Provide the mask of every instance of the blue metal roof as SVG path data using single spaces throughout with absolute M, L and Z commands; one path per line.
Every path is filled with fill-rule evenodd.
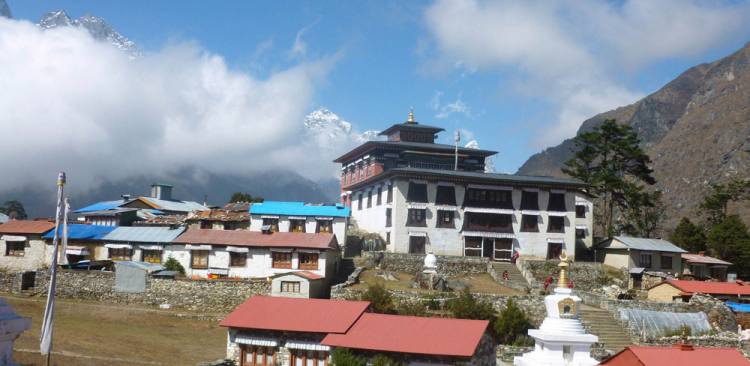
M 95 240 L 100 239 L 115 229 L 116 227 L 108 226 L 77 224 L 68 224 L 68 238 L 81 240 L 90 239 Z M 54 229 L 44 234 L 42 238 L 49 239 L 53 238 L 54 233 Z
M 186 229 L 182 227 L 176 229 L 172 229 L 168 227 L 117 227 L 102 238 L 102 240 L 109 241 L 132 242 L 157 243 L 170 243 Z
M 342 205 L 317 205 L 307 204 L 303 202 L 275 201 L 265 201 L 261 203 L 253 203 L 249 209 L 251 214 L 274 215 L 303 216 L 341 217 L 350 217 L 350 209 Z
M 76 213 L 82 213 L 89 212 L 106 210 L 110 210 L 118 207 L 128 202 L 121 199 L 119 200 L 98 202 L 88 206 L 81 208 L 72 212 Z
M 750 304 L 739 303 L 727 301 L 725 303 L 732 311 L 737 312 L 741 312 L 746 313 L 750 312 Z

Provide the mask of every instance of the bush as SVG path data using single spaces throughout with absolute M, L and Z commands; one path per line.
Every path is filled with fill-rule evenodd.
M 397 313 L 392 296 L 388 290 L 385 287 L 382 282 L 377 282 L 368 285 L 367 290 L 361 295 L 361 300 L 371 302 L 371 307 L 373 312 L 383 314 L 395 314 Z
M 491 303 L 487 301 L 479 300 L 470 292 L 469 288 L 465 288 L 457 298 L 448 301 L 447 308 L 455 318 L 482 320 L 491 320 L 495 318 L 496 314 Z
M 185 275 L 185 270 L 183 266 L 174 258 L 170 256 L 165 262 L 163 266 L 166 270 L 179 272 L 181 275 Z
M 335 348 L 331 354 L 331 365 L 336 366 L 367 366 L 367 359 L 364 357 L 355 355 L 352 351 L 346 348 Z
M 427 309 L 432 310 L 441 310 L 442 306 L 441 307 L 441 303 L 438 299 L 436 294 L 429 294 L 424 297 L 426 301 L 426 305 Z
M 522 342 L 522 337 L 526 336 L 531 324 L 525 312 L 510 298 L 493 325 L 493 329 L 501 344 L 514 344 L 517 342 Z
M 417 300 L 418 301 L 399 301 L 396 310 L 397 314 L 401 315 L 416 316 L 428 316 L 427 312 L 427 308 L 422 302 Z
M 692 329 L 687 325 L 684 324 L 676 328 L 665 331 L 664 336 L 664 337 L 687 336 L 691 336 L 692 334 Z
M 371 366 L 401 366 L 405 365 L 403 362 L 396 360 L 384 355 L 380 354 L 379 354 L 372 358 Z

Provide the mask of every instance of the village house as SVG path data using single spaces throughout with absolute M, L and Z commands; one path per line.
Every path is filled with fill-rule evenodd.
M 732 263 L 708 256 L 705 255 L 705 252 L 700 252 L 697 254 L 684 253 L 681 255 L 682 261 L 683 275 L 688 275 L 700 280 L 711 279 L 721 281 L 727 281 L 727 270 Z
M 250 203 L 246 202 L 227 203 L 223 208 L 213 209 L 205 211 L 194 211 L 186 216 L 185 223 L 190 226 L 194 225 L 198 228 L 203 229 L 226 230 L 248 230 L 250 227 Z
M 623 350 L 599 364 L 603 366 L 703 366 L 711 365 L 734 366 L 746 366 L 750 365 L 750 361 L 745 358 L 741 352 L 733 348 L 716 348 L 700 347 L 684 344 L 677 344 L 671 347 L 639 346 L 628 346 Z
M 495 350 L 493 338 L 487 332 L 489 321 L 373 314 L 368 312 L 369 302 L 353 301 L 253 296 L 238 307 L 219 324 L 228 328 L 227 357 L 237 362 L 239 366 L 262 365 L 301 366 L 326 366 L 330 364 L 330 352 L 337 347 L 343 347 L 368 357 L 377 354 L 386 354 L 410 365 L 496 365 Z
M 117 227 L 100 239 L 104 249 L 97 252 L 96 260 L 107 259 L 115 261 L 141 261 L 156 264 L 160 264 L 167 260 L 169 254 L 166 248 L 176 238 L 184 232 L 185 228 L 178 228 L 174 229 L 167 227 Z
M 644 276 L 654 272 L 659 281 L 664 278 L 658 276 L 671 276 L 675 277 L 682 273 L 682 254 L 688 252 L 663 239 L 640 238 L 625 236 L 615 236 L 594 245 L 595 261 L 617 268 L 626 269 L 630 272 L 630 288 L 637 288 L 648 287 L 649 283 Z
M 265 201 L 261 203 L 253 203 L 250 207 L 250 231 L 257 231 L 268 230 L 274 232 L 330 233 L 335 235 L 338 243 L 344 244 L 346 240 L 347 228 L 351 209 L 342 205 L 324 205 L 299 202 Z
M 708 295 L 724 301 L 728 301 L 745 302 L 750 299 L 750 284 L 740 281 L 728 282 L 695 281 L 683 280 L 667 280 L 648 289 L 648 299 L 652 301 L 665 302 L 682 301 L 687 302 L 696 293 L 700 293 Z
M 64 254 L 67 262 L 72 264 L 85 260 L 97 260 L 108 258 L 106 249 L 102 244 L 102 239 L 116 227 L 108 226 L 77 224 L 69 224 L 67 230 L 68 244 Z M 51 246 L 54 236 L 54 229 L 44 234 L 43 237 Z M 62 238 L 62 229 L 61 227 L 59 237 Z
M 46 243 L 42 236 L 47 232 L 54 229 L 54 223 L 46 221 L 16 220 L 12 220 L 0 225 L 0 268 L 7 270 L 18 271 L 36 270 L 51 265 L 52 251 L 52 247 Z
M 171 256 L 181 263 L 189 277 L 199 277 L 267 278 L 279 274 L 300 271 L 306 271 L 325 278 L 328 282 L 335 274 L 340 256 L 340 249 L 335 235 L 328 233 L 280 232 L 269 231 L 259 232 L 240 230 L 232 231 L 190 228 L 166 247 L 167 256 Z M 296 291 L 299 287 L 289 289 Z
M 320 343 L 328 334 L 345 334 L 369 306 L 369 302 L 316 299 L 299 299 L 284 297 L 253 296 L 240 305 L 220 322 L 220 326 L 228 328 L 227 345 L 227 358 L 236 361 L 238 366 L 299 366 L 329 366 L 331 347 Z
M 296 271 L 292 272 L 282 273 L 272 276 L 271 291 L 271 296 L 281 296 L 301 298 L 325 298 L 329 293 L 328 288 L 325 286 L 327 282 L 325 277 L 308 271 Z
M 390 252 L 486 257 L 495 260 L 510 261 L 515 251 L 522 256 L 541 258 L 557 258 L 563 250 L 574 254 L 576 245 L 591 248 L 593 217 L 590 199 L 580 191 L 585 184 L 575 179 L 485 173 L 485 160 L 497 152 L 436 143 L 435 138 L 442 128 L 419 124 L 410 112 L 407 122 L 393 125 L 381 133 L 388 141 L 368 141 L 336 159 L 341 165 L 341 201 L 352 209 L 352 217 L 361 229 L 378 234 L 384 239 Z

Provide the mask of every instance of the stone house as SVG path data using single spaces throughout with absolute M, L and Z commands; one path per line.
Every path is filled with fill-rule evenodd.
M 631 284 L 633 288 L 641 288 L 644 272 L 657 272 L 672 276 L 677 276 L 682 273 L 682 260 L 681 255 L 686 251 L 667 241 L 662 239 L 640 238 L 624 236 L 616 236 L 600 242 L 594 246 L 595 261 L 617 268 L 630 270 L 631 278 Z
M 168 259 L 167 248 L 171 242 L 186 230 L 182 227 L 173 229 L 169 227 L 125 227 L 121 226 L 115 228 L 110 232 L 101 238 L 100 243 L 104 244 L 102 249 L 96 252 L 95 260 L 109 259 L 115 261 L 139 261 L 157 264 L 161 264 Z
M 727 277 L 727 270 L 732 263 L 708 256 L 705 255 L 705 252 L 700 252 L 697 254 L 683 253 L 681 256 L 682 260 L 683 274 L 692 276 L 694 278 L 702 280 L 708 279 L 712 279 L 720 281 L 726 281 Z
M 298 271 L 306 271 L 318 276 L 324 277 L 326 282 L 335 275 L 340 256 L 340 249 L 335 235 L 328 233 L 280 232 L 259 232 L 240 230 L 231 231 L 190 228 L 166 247 L 165 258 L 171 256 L 180 262 L 185 269 L 188 276 L 200 278 L 213 277 L 256 278 L 267 278 L 280 274 Z
M 721 365 L 722 366 L 750 366 L 750 361 L 747 360 L 739 350 L 732 348 L 719 348 L 699 347 L 686 344 L 677 344 L 670 347 L 642 346 L 629 346 L 613 356 L 601 362 L 600 365 L 605 366 L 662 366 L 669 365 L 692 366 Z
M 72 264 L 84 260 L 96 260 L 107 259 L 107 254 L 106 249 L 103 245 L 101 239 L 116 228 L 109 226 L 78 224 L 68 224 L 68 243 L 65 254 L 67 262 Z M 47 243 L 51 245 L 54 237 L 54 229 L 42 235 Z
M 250 230 L 258 232 L 265 230 L 276 232 L 321 233 L 333 233 L 336 237 L 338 243 L 345 245 L 350 213 L 350 209 L 342 205 L 322 205 L 299 202 L 271 201 L 265 201 L 261 203 L 253 203 L 250 207 Z
M 688 302 L 693 294 L 700 293 L 705 294 L 724 301 L 731 301 L 742 302 L 750 300 L 750 284 L 741 281 L 733 282 L 720 282 L 700 281 L 678 280 L 666 280 L 648 289 L 648 299 L 652 301 L 665 302 L 681 301 Z
M 47 267 L 51 264 L 52 258 L 52 247 L 41 237 L 47 232 L 54 229 L 55 224 L 48 221 L 14 220 L 10 220 L 0 226 L 0 268 L 13 271 L 27 271 Z
M 325 285 L 326 281 L 325 277 L 308 271 L 296 271 L 292 272 L 278 274 L 272 277 L 271 284 L 271 296 L 281 296 L 303 298 L 324 298 L 327 293 Z
M 245 202 L 227 203 L 223 208 L 200 211 L 194 211 L 188 214 L 184 221 L 189 226 L 196 225 L 196 228 L 220 230 L 248 230 L 250 227 L 250 213 L 249 211 L 250 203 Z

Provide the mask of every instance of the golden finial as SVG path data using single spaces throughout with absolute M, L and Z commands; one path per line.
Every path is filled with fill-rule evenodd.
M 413 108 L 411 108 L 408 116 L 407 123 L 415 123 Z
M 568 288 L 568 274 L 569 260 L 567 254 L 563 251 L 560 256 L 560 262 L 558 266 L 560 271 L 558 282 L 558 288 Z

